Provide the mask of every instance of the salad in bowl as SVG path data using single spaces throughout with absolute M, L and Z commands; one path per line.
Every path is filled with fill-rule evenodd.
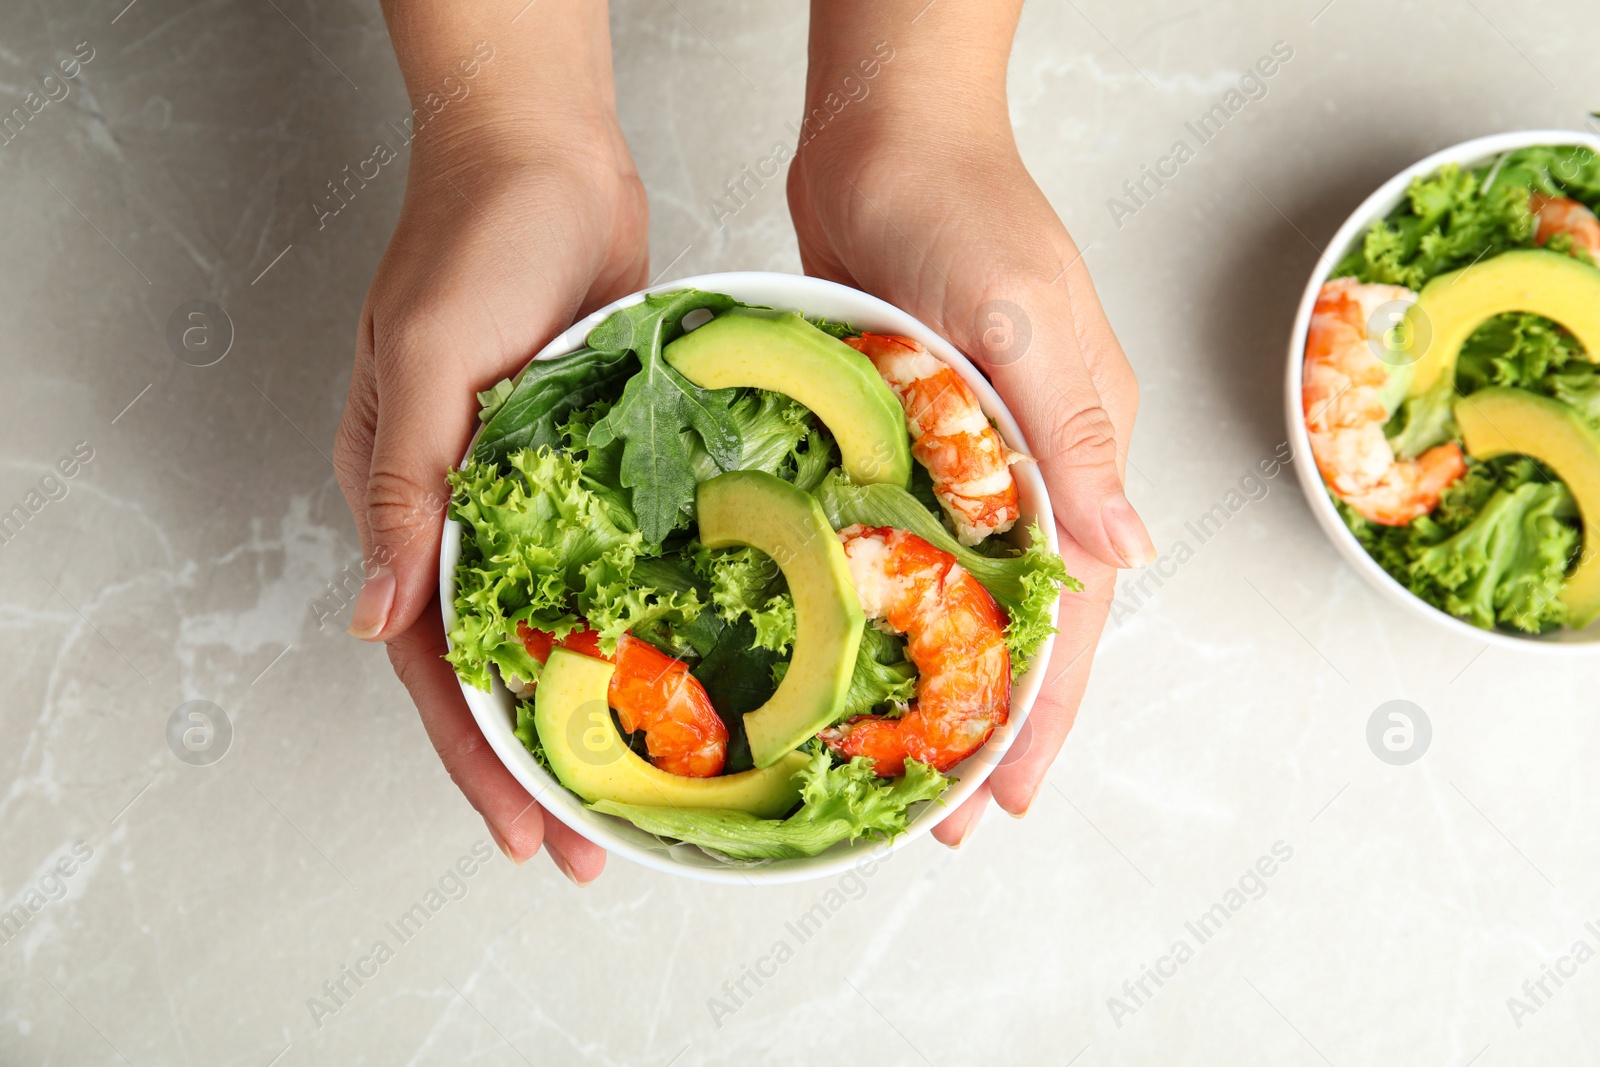
M 1306 298 L 1291 359 L 1291 404 L 1316 468 L 1301 473 L 1326 525 L 1329 512 L 1362 554 L 1411 596 L 1459 622 L 1502 637 L 1580 643 L 1600 611 L 1600 560 L 1588 533 L 1600 519 L 1600 218 L 1600 143 L 1584 134 L 1488 137 L 1424 161 L 1375 195 L 1376 212 L 1359 211 L 1337 238 Z
M 449 660 L 490 743 L 542 804 L 591 839 L 657 866 L 747 870 L 890 845 L 913 824 L 923 830 L 983 780 L 1036 696 L 1061 590 L 1078 588 L 1055 551 L 1048 501 L 1018 431 L 980 376 L 952 349 L 903 313 L 839 285 L 783 275 L 716 275 L 622 300 L 556 340 L 517 375 L 480 394 L 480 431 L 450 482 L 452 497 L 440 566 Z

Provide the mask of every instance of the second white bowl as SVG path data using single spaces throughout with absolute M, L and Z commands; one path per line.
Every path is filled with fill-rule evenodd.
M 1318 262 L 1304 291 L 1289 343 L 1285 399 L 1288 430 L 1296 461 L 1294 466 L 1315 518 L 1338 550 L 1357 571 L 1390 600 L 1413 613 L 1456 634 L 1508 648 L 1566 654 L 1600 652 L 1600 623 L 1581 631 L 1565 629 L 1544 635 L 1524 635 L 1481 629 L 1440 610 L 1416 596 L 1385 571 L 1360 544 L 1340 516 L 1311 457 L 1309 437 L 1304 423 L 1301 394 L 1305 343 L 1318 293 L 1339 262 L 1372 225 L 1383 219 L 1400 204 L 1413 179 L 1431 174 L 1450 162 L 1469 168 L 1489 163 L 1503 153 L 1535 145 L 1583 145 L 1600 153 L 1600 138 L 1579 130 L 1529 130 L 1488 136 L 1467 141 L 1428 156 L 1395 175 L 1364 201 L 1339 229 Z M 1600 536 L 1600 531 L 1585 531 L 1585 537 Z

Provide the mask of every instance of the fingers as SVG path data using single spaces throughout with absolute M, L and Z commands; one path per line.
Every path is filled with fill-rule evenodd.
M 547 822 L 539 806 L 494 753 L 467 707 L 451 667 L 442 658 L 445 649 L 438 604 L 435 599 L 412 627 L 389 642 L 390 661 L 418 707 L 425 730 L 452 780 L 481 815 L 504 853 L 516 864 L 524 863 L 538 851 L 546 836 Z M 599 866 L 590 861 L 590 868 L 598 875 Z
M 580 887 L 587 886 L 604 871 L 607 852 L 555 818 L 546 817 L 544 821 L 545 833 L 544 844 L 553 862 L 570 880 Z
M 1064 550 L 1069 569 L 1085 583 L 1084 591 L 1066 594 L 1062 602 L 1058 633 L 1046 671 L 1046 679 L 1022 732 L 988 782 L 997 805 L 1020 818 L 1034 802 L 1048 772 L 1073 725 L 1089 676 L 1093 655 L 1106 618 L 1116 572 L 1087 558 L 1083 553 Z
M 972 834 L 989 804 L 990 792 L 988 783 L 983 783 L 972 795 L 932 829 L 931 834 L 934 838 L 952 849 L 959 849 Z
M 1125 495 L 1122 476 L 1124 444 L 1110 398 L 1104 397 L 1077 343 L 1069 309 L 1058 299 L 1035 302 L 1036 313 L 1043 312 L 1055 321 L 1034 324 L 1030 348 L 1014 361 L 990 368 L 995 386 L 1020 423 L 1045 480 L 1056 517 L 1068 534 L 1096 558 L 1114 567 L 1141 566 L 1154 559 L 1155 550 L 1147 531 Z M 1130 411 L 1121 421 L 1130 422 L 1132 404 L 1116 404 Z
M 472 389 L 449 370 L 451 339 L 443 330 L 413 329 L 395 337 L 377 337 L 377 345 L 388 348 L 374 372 L 376 407 L 369 469 L 357 510 L 362 516 L 368 576 L 352 610 L 350 632 L 366 640 L 388 640 L 409 630 L 436 592 L 438 551 L 447 497 L 446 473 L 463 452 L 476 410 Z

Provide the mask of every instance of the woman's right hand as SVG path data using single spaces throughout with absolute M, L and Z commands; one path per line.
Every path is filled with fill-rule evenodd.
M 514 21 L 522 2 L 461 7 L 394 0 L 385 10 L 414 107 L 423 107 L 429 93 L 457 94 L 414 139 L 403 211 L 362 309 L 350 389 L 335 443 L 334 466 L 361 536 L 367 579 L 352 611 L 351 633 L 384 644 L 444 765 L 508 857 L 521 864 L 545 844 L 555 862 L 575 883 L 586 884 L 603 870 L 605 852 L 544 814 L 497 757 L 474 722 L 447 662 L 437 591 L 438 553 L 447 497 L 446 471 L 462 457 L 476 423 L 475 393 L 514 373 L 573 319 L 647 284 L 647 200 L 615 118 L 605 6 L 588 0 L 542 0 L 537 18 Z M 476 49 L 493 51 L 469 80 L 456 66 Z

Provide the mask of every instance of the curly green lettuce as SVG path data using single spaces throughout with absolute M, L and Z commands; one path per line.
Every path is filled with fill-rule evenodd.
M 1466 395 L 1489 386 L 1510 386 L 1554 396 L 1578 407 L 1593 421 L 1600 412 L 1594 405 L 1600 391 L 1595 382 L 1596 367 L 1589 363 L 1577 341 L 1559 324 L 1531 313 L 1511 312 L 1488 319 L 1477 328 L 1463 344 L 1453 378 L 1442 376 L 1425 394 L 1407 398 L 1384 430 L 1397 456 L 1411 460 L 1430 447 L 1460 436 L 1453 417 L 1453 405 L 1458 395 Z
M 1541 390 L 1572 407 L 1597 430 L 1600 430 L 1600 366 L 1584 364 L 1547 375 L 1539 384 Z
M 1523 190 L 1533 189 L 1546 194 L 1572 197 L 1592 208 L 1600 206 L 1600 157 L 1589 147 L 1581 145 L 1533 146 L 1510 152 L 1495 166 L 1488 168 L 1487 182 L 1491 191 L 1506 186 Z
M 646 832 L 684 841 L 737 860 L 785 859 L 817 855 L 840 841 L 893 838 L 906 829 L 911 804 L 939 799 L 950 780 L 926 765 L 908 759 L 904 777 L 883 780 L 875 776 L 872 760 L 860 756 L 834 767 L 827 751 L 820 746 L 811 752 L 809 764 L 800 770 L 802 807 L 784 820 L 762 819 L 739 811 L 641 806 L 602 800 L 590 806 L 595 811 L 624 818 Z
M 1463 345 L 1456 366 L 1456 388 L 1463 396 L 1489 386 L 1507 386 L 1539 391 L 1546 376 L 1571 364 L 1587 364 L 1588 360 L 1580 344 L 1563 327 L 1552 321 L 1532 313 L 1511 312 L 1490 318 L 1477 328 Z
M 1577 340 L 1556 322 L 1531 313 L 1511 312 L 1489 319 L 1479 327 L 1463 345 L 1456 373 L 1457 390 L 1464 395 L 1489 386 L 1508 386 L 1546 395 L 1570 405 L 1600 430 L 1600 366 L 1592 362 Z
M 794 641 L 796 624 L 794 605 L 781 570 L 769 556 L 754 547 L 711 549 L 697 543 L 693 546 L 692 555 L 697 573 L 710 584 L 710 600 L 718 615 L 730 624 L 747 617 L 755 629 L 755 647 L 782 654 L 790 649 Z
M 1005 635 L 1015 677 L 1025 673 L 1040 645 L 1055 631 L 1048 614 L 1063 590 L 1080 591 L 1083 585 L 1067 573 L 1064 562 L 1047 548 L 1043 532 L 1036 523 L 1028 527 L 1029 548 L 1017 551 L 996 541 L 996 551 L 1013 551 L 1011 555 L 989 556 L 960 545 L 935 516 L 907 490 L 888 484 L 856 486 L 837 470 L 823 480 L 815 494 L 835 529 L 855 524 L 896 527 L 910 531 L 956 557 L 959 563 L 977 578 L 1009 615 Z
M 786 395 L 768 390 L 741 389 L 728 405 L 728 414 L 738 431 L 740 451 L 725 464 L 718 462 L 691 437 L 688 441 L 690 459 L 697 481 L 704 481 L 728 470 L 759 470 L 792 482 L 809 491 L 839 461 L 834 442 L 808 408 Z
M 1428 279 L 1504 251 L 1532 246 L 1536 224 L 1528 206 L 1529 188 L 1500 182 L 1484 190 L 1485 169 L 1467 171 L 1452 163 L 1433 174 L 1413 180 L 1401 205 L 1386 219 L 1374 225 L 1338 266 L 1333 276 L 1356 276 L 1361 282 L 1395 284 L 1418 290 Z
M 1373 524 L 1340 502 L 1339 511 L 1356 537 L 1381 566 L 1422 600 L 1482 628 L 1504 627 L 1537 635 L 1564 625 L 1567 613 L 1559 594 L 1580 538 L 1575 505 L 1567 489 L 1527 457 L 1515 457 L 1470 465 L 1466 476 L 1445 491 L 1435 511 L 1400 528 Z
M 1451 376 L 1441 375 L 1438 381 L 1423 394 L 1406 398 L 1384 429 L 1392 449 L 1401 459 L 1414 459 L 1428 449 L 1459 436 L 1459 431 L 1453 415 L 1453 406 L 1458 394 Z
M 635 578 L 637 562 L 648 553 L 637 530 L 627 529 L 626 517 L 584 483 L 582 460 L 543 448 L 518 450 L 505 456 L 503 464 L 471 462 L 448 476 L 452 489 L 451 516 L 463 524 L 462 554 L 457 567 L 456 619 L 449 632 L 452 648 L 446 657 L 465 681 L 483 690 L 491 687 L 490 667 L 524 680 L 536 679 L 540 665 L 526 653 L 518 634 L 519 624 L 563 635 L 589 621 L 609 650 L 625 630 L 659 619 L 692 620 L 704 607 L 694 589 L 662 591 Z

